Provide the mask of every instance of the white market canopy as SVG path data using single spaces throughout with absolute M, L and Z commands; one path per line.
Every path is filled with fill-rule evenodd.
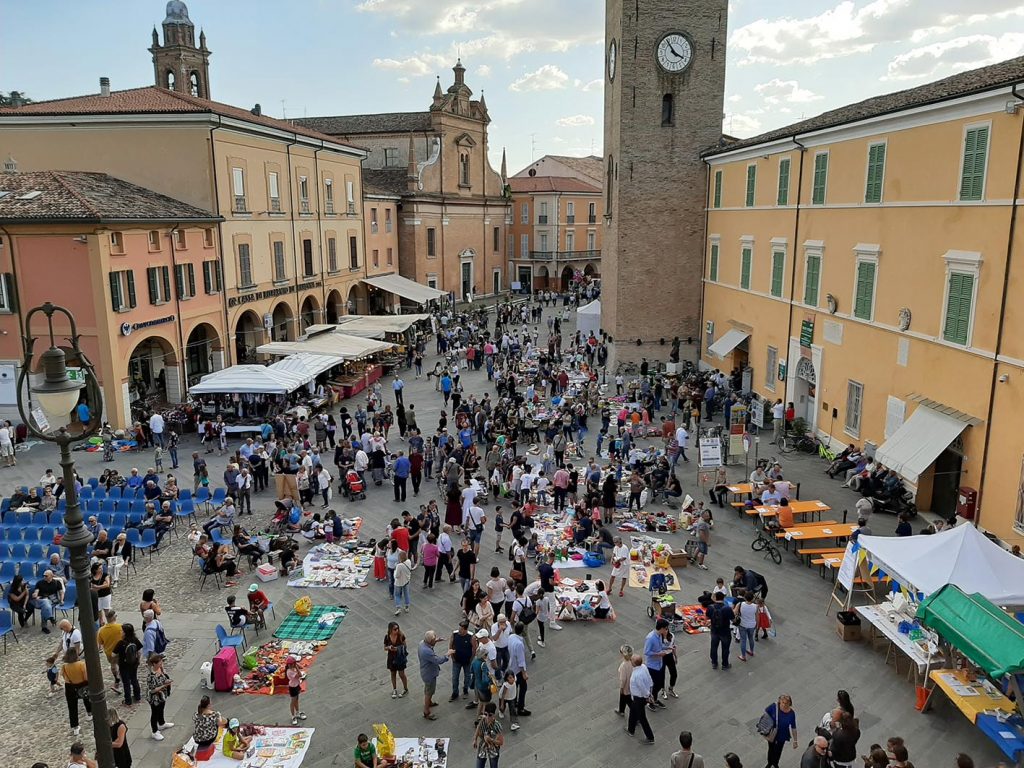
M 344 360 L 360 359 L 376 353 L 391 349 L 393 344 L 341 333 L 332 333 L 328 332 L 309 336 L 302 340 L 292 341 L 271 342 L 258 347 L 256 351 L 261 354 L 284 356 L 302 353 L 330 356 Z
M 936 534 L 897 537 L 860 536 L 857 543 L 868 552 L 870 561 L 898 582 L 911 589 L 930 595 L 946 584 L 953 584 L 968 594 L 979 593 L 996 604 L 1018 606 L 1024 605 L 1024 561 L 991 541 L 971 524 L 966 523 Z
M 315 379 L 320 374 L 339 364 L 338 357 L 305 353 L 300 353 L 283 358 L 269 366 L 270 370 L 283 372 L 296 375 L 303 379 L 303 384 L 307 384 Z
M 431 315 L 423 313 L 418 314 L 384 315 L 347 315 L 339 318 L 338 328 L 340 332 L 356 335 L 363 335 L 367 332 L 396 333 L 403 333 L 415 323 L 419 321 L 429 320 Z
M 577 329 L 585 337 L 591 330 L 596 334 L 600 331 L 601 304 L 600 300 L 594 300 L 578 308 L 576 312 L 577 316 Z
M 749 332 L 736 329 L 730 329 L 717 340 L 709 346 L 708 351 L 720 358 L 724 359 L 728 355 L 740 344 L 750 336 Z
M 919 478 L 965 429 L 977 422 L 970 417 L 951 408 L 922 401 L 908 420 L 876 449 L 875 456 L 877 461 L 896 472 L 910 483 L 916 484 Z
M 305 383 L 299 375 L 285 371 L 276 370 L 260 365 L 235 365 L 207 375 L 189 389 L 190 394 L 227 394 L 234 393 L 257 394 L 285 394 L 296 390 Z
M 446 296 L 446 292 L 423 285 L 396 274 L 364 278 L 362 282 L 374 287 L 400 296 L 421 304 Z

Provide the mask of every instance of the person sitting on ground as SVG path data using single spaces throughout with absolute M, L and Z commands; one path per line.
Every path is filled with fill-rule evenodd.
M 228 721 L 227 727 L 224 733 L 222 745 L 222 754 L 227 757 L 237 760 L 241 760 L 245 758 L 250 747 L 250 739 L 240 734 L 240 723 L 237 718 L 233 718 Z

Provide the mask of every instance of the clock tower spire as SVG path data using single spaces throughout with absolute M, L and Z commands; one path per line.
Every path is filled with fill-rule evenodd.
M 700 152 L 719 143 L 722 133 L 728 0 L 606 0 L 606 43 L 604 141 L 605 213 L 602 261 L 602 328 L 614 338 L 614 354 L 620 359 L 667 357 L 672 337 L 701 339 L 699 324 L 703 268 L 707 174 Z

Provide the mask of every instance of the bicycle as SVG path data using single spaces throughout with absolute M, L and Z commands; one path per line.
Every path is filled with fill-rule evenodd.
M 765 560 L 769 557 L 778 565 L 782 563 L 782 555 L 778 548 L 774 539 L 774 535 L 770 532 L 766 535 L 765 528 L 758 526 L 757 537 L 751 544 L 751 549 L 756 552 L 761 551 L 765 552 Z
M 835 451 L 830 448 L 827 443 L 821 440 L 818 440 L 818 453 L 820 457 L 830 462 L 830 463 L 834 461 L 837 455 Z
M 784 454 L 796 451 L 804 453 L 812 453 L 819 450 L 818 441 L 814 438 L 806 434 L 800 435 L 796 435 L 789 433 L 782 433 L 777 442 L 780 452 Z

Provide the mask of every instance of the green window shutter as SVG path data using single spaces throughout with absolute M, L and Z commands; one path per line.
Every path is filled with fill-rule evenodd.
M 963 157 L 963 163 L 960 193 L 960 200 L 981 200 L 983 196 L 985 168 L 989 134 L 988 126 L 969 129 L 966 133 Z
M 709 279 L 713 282 L 718 282 L 719 258 L 719 246 L 717 243 L 710 246 L 710 272 Z
M 195 296 L 196 292 L 195 283 L 195 278 L 194 265 L 190 263 L 186 265 L 189 290 L 189 296 Z
M 723 180 L 723 172 L 719 170 L 715 172 L 714 181 L 714 187 L 713 208 L 720 208 L 721 204 Z
M 111 304 L 112 310 L 116 312 L 121 310 L 123 301 L 121 291 L 120 273 L 115 271 L 109 273 L 109 277 L 111 296 Z
M 874 282 L 876 265 L 869 262 L 862 262 L 857 266 L 856 295 L 854 307 L 854 315 L 859 319 L 870 320 L 872 315 Z
M 870 147 L 869 151 L 867 181 L 865 196 L 865 203 L 880 203 L 882 198 L 882 187 L 884 175 L 885 144 L 878 144 Z
M 211 269 L 212 261 L 205 261 L 202 263 L 203 271 L 203 277 L 204 291 L 207 295 L 212 293 L 212 278 Z
M 746 196 L 745 203 L 746 207 L 751 207 L 754 205 L 756 184 L 756 165 L 750 165 L 747 167 L 746 188 Z
M 159 301 L 159 289 L 157 269 L 152 267 L 147 269 L 147 277 L 149 300 L 151 304 L 157 304 Z
M 807 256 L 806 269 L 804 303 L 810 306 L 817 306 L 818 302 L 821 260 L 819 256 L 815 255 Z
M 162 298 L 165 302 L 170 300 L 171 295 L 170 284 L 170 276 L 168 267 L 165 266 L 160 268 L 163 290 Z
M 741 274 L 740 287 L 743 289 L 749 289 L 751 280 L 752 252 L 750 248 L 742 248 L 741 253 Z
M 179 264 L 175 266 L 175 282 L 176 296 L 180 301 L 184 296 L 184 287 L 185 283 L 184 278 L 184 264 Z
M 774 252 L 772 257 L 771 295 L 781 298 L 783 291 L 784 254 L 780 252 Z
M 779 169 L 779 177 L 778 186 L 777 205 L 782 206 L 788 205 L 789 178 L 790 176 L 790 162 L 789 158 L 780 160 Z
M 973 295 L 974 281 L 974 275 L 959 273 L 951 273 L 949 279 L 949 284 L 944 331 L 943 336 L 946 341 L 967 345 Z
M 134 308 L 137 306 L 135 282 L 134 277 L 134 271 L 130 269 L 125 271 L 125 274 L 127 283 L 128 299 L 128 308 Z
M 823 153 L 816 156 L 814 167 L 812 195 L 812 204 L 817 205 L 825 204 L 828 164 L 828 155 Z

